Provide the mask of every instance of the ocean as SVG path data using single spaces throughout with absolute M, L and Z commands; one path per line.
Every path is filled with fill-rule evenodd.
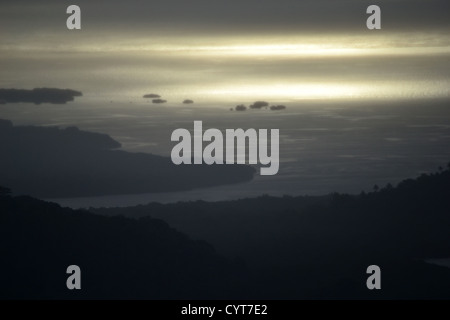
M 287 106 L 286 110 L 274 111 L 268 109 L 239 111 L 230 111 L 234 104 L 225 102 L 221 104 L 195 103 L 191 105 L 169 102 L 163 105 L 149 103 L 140 97 L 129 101 L 93 101 L 82 97 L 66 105 L 51 105 L 7 104 L 0 107 L 0 118 L 12 120 L 15 125 L 64 126 L 76 126 L 83 130 L 109 134 L 122 144 L 122 149 L 131 152 L 142 152 L 168 156 L 175 143 L 170 140 L 172 131 L 178 128 L 193 129 L 193 121 L 202 119 L 204 129 L 251 128 L 280 129 L 280 169 L 276 176 L 261 176 L 257 173 L 251 182 L 182 192 L 130 195 L 120 195 L 86 198 L 60 199 L 47 199 L 72 208 L 129 206 L 151 202 L 204 201 L 230 200 L 267 194 L 275 196 L 292 195 L 322 195 L 334 192 L 357 193 L 371 190 L 375 184 L 383 188 L 388 182 L 394 185 L 402 180 L 438 170 L 439 166 L 445 167 L 450 160 L 450 99 L 445 99 L 307 100 L 279 101 Z

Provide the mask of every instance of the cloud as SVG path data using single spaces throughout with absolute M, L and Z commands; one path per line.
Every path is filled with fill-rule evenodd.
M 183 104 L 192 104 L 195 102 L 193 100 L 187 99 L 183 101 Z
M 162 104 L 167 102 L 167 100 L 161 99 L 153 99 L 152 102 L 156 104 Z
M 22 102 L 39 104 L 44 103 L 60 104 L 64 104 L 69 101 L 73 101 L 76 96 L 83 96 L 81 92 L 69 89 L 43 88 L 35 88 L 31 90 L 21 89 L 0 89 L 0 100 L 2 104 L 9 103 L 18 103 Z

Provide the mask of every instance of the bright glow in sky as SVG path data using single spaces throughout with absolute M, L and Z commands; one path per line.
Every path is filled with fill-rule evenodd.
M 163 93 L 168 100 L 192 98 L 198 101 L 211 102 L 265 99 L 277 99 L 284 101 L 303 99 L 334 99 L 449 97 L 450 71 L 450 38 L 444 33 L 403 33 L 352 35 L 255 36 L 187 37 L 146 37 L 139 34 L 133 37 L 120 33 L 114 36 L 94 37 L 88 35 L 76 36 L 70 41 L 61 41 L 57 35 L 26 36 L 19 40 L 10 39 L 0 44 L 3 54 L 0 58 L 0 67 L 4 73 L 3 86 L 15 87 L 60 86 L 69 87 L 83 91 L 86 96 L 120 96 L 128 100 L 139 99 L 150 90 Z
M 266 97 L 277 98 L 282 100 L 291 99 L 296 99 L 300 100 L 309 99 L 339 99 L 372 98 L 389 98 L 393 99 L 404 98 L 419 98 L 448 97 L 450 94 L 450 81 L 443 82 L 438 85 L 423 80 L 418 82 L 389 82 L 380 84 L 356 83 L 341 84 L 333 83 L 314 83 L 280 84 L 244 85 L 236 87 L 234 86 L 223 86 L 219 88 L 212 88 L 201 91 L 201 94 L 212 96 L 228 96 L 239 97 L 250 101 L 254 97 Z

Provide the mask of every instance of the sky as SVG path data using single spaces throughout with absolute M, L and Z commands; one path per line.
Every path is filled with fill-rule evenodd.
M 364 27 L 366 8 L 372 4 L 378 4 L 383 10 L 383 24 L 386 29 L 401 29 L 409 31 L 449 27 L 450 23 L 448 18 L 450 5 L 446 0 L 382 0 L 377 2 L 356 0 L 278 0 L 238 0 L 220 1 L 195 0 L 187 2 L 182 0 L 156 1 L 132 0 L 127 2 L 119 1 L 50 1 L 2 0 L 2 30 L 11 30 L 15 32 L 28 32 L 30 28 L 35 31 L 47 29 L 56 32 L 65 25 L 59 23 L 65 20 L 64 13 L 67 6 L 73 4 L 79 5 L 83 10 L 84 28 L 96 31 L 133 31 L 146 32 L 150 35 L 169 32 L 179 33 L 200 32 L 208 33 L 237 31 L 247 33 L 255 33 L 271 31 L 280 32 L 336 32 L 349 31 L 354 32 Z
M 382 92 L 388 97 L 448 97 L 450 41 L 448 35 L 450 27 L 450 3 L 439 0 L 394 0 L 377 2 L 382 11 L 382 30 L 370 31 L 366 28 L 366 8 L 373 2 L 356 0 L 274 1 L 249 0 L 243 1 L 122 1 L 38 1 L 2 1 L 0 15 L 0 66 L 3 71 L 0 86 L 24 88 L 64 85 L 82 91 L 91 98 L 119 95 L 129 98 L 142 96 L 149 87 L 179 99 L 189 95 L 201 101 L 244 100 L 256 95 L 263 95 L 281 100 L 300 99 L 376 97 Z M 82 15 L 82 30 L 70 31 L 66 28 L 66 7 L 71 4 L 80 5 Z M 392 82 L 396 82 L 400 89 L 393 89 Z

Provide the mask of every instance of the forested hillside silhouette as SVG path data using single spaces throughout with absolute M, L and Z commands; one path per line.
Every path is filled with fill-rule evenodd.
M 2 259 L 0 267 L 0 299 L 153 299 L 220 298 L 240 295 L 234 286 L 237 281 L 245 278 L 245 269 L 216 254 L 213 247 L 202 241 L 193 241 L 183 234 L 171 228 L 163 221 L 150 218 L 135 220 L 122 217 L 107 218 L 79 210 L 63 209 L 58 205 L 24 196 L 14 197 L 3 194 L 0 198 L 0 252 Z M 81 290 L 69 291 L 66 286 L 66 270 L 69 265 L 78 265 L 81 269 Z
M 417 178 L 403 181 L 394 187 L 390 184 L 373 192 L 357 195 L 333 194 L 321 197 L 287 196 L 280 198 L 265 196 L 257 198 L 211 203 L 201 201 L 161 205 L 155 203 L 128 208 L 94 209 L 98 213 L 108 215 L 120 214 L 129 217 L 150 216 L 164 220 L 177 229 L 197 239 L 203 239 L 213 244 L 221 254 L 244 259 L 253 272 L 261 274 L 265 281 L 259 292 L 261 296 L 272 298 L 317 297 L 370 297 L 363 281 L 367 265 L 378 264 L 385 269 L 391 281 L 377 294 L 383 298 L 449 296 L 449 270 L 425 264 L 426 258 L 450 258 L 450 171 L 441 169 L 438 173 L 424 174 Z
M 322 197 L 263 197 L 216 203 L 197 202 L 170 204 L 152 204 L 130 208 L 74 210 L 25 196 L 12 197 L 7 187 L 0 188 L 1 298 L 37 298 L 41 299 L 74 298 L 214 299 L 220 298 L 237 299 L 408 299 L 450 298 L 450 268 L 426 263 L 428 259 L 446 258 L 450 257 L 450 173 L 448 169 L 401 182 L 395 187 L 389 185 L 374 192 L 357 195 L 334 194 Z M 70 291 L 65 287 L 67 265 L 78 264 L 82 271 L 82 291 Z M 379 265 L 382 271 L 382 289 L 371 291 L 366 288 L 367 268 L 371 265 Z M 165 219 L 168 223 L 154 217 Z

